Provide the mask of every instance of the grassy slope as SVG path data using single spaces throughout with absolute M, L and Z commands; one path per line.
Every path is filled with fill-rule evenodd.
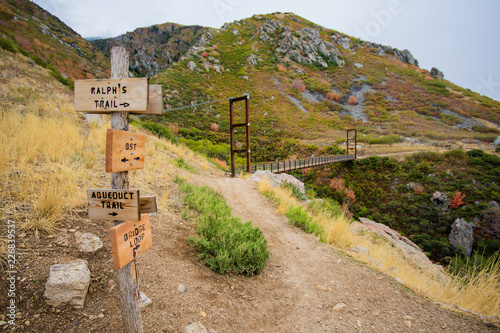
M 1 0 L 0 5 L 0 39 L 3 43 L 7 40 L 13 43 L 18 49 L 26 51 L 45 62 L 56 67 L 59 72 L 71 79 L 109 77 L 109 63 L 99 51 L 87 41 L 57 18 L 30 1 L 26 0 Z
M 167 109 L 221 98 L 249 93 L 251 98 L 251 118 L 255 157 L 256 161 L 284 157 L 261 153 L 273 142 L 280 142 L 282 147 L 286 139 L 316 140 L 327 139 L 334 141 L 345 137 L 344 129 L 356 126 L 361 133 L 379 137 L 393 134 L 427 140 L 448 140 L 475 139 L 490 142 L 500 133 L 498 129 L 483 125 L 475 126 L 471 132 L 454 126 L 461 122 L 456 116 L 445 115 L 438 111 L 445 109 L 467 117 L 474 117 L 497 123 L 500 110 L 500 103 L 457 86 L 446 80 L 431 78 L 428 71 L 401 62 L 391 55 L 383 57 L 375 54 L 373 49 L 353 38 L 354 51 L 338 48 L 346 62 L 345 67 L 331 66 L 322 70 L 315 66 L 298 64 L 276 56 L 274 49 L 281 36 L 282 30 L 278 29 L 271 42 L 262 42 L 259 37 L 259 30 L 265 22 L 262 18 L 254 17 L 228 25 L 215 34 L 212 41 L 155 78 L 156 82 L 163 84 Z M 197 128 L 203 131 L 208 131 L 212 122 L 218 124 L 221 132 L 228 133 L 228 112 L 227 101 L 207 106 L 201 106 L 194 110 L 173 111 L 166 117 L 155 121 L 167 123 L 178 123 L 181 128 Z M 370 85 L 377 93 L 365 93 L 365 112 L 369 121 L 364 124 L 341 112 L 345 107 L 352 88 Z M 333 91 L 344 97 L 338 102 L 325 100 L 317 104 L 308 100 L 291 84 L 295 80 L 301 80 L 309 91 L 317 93 L 324 97 Z M 318 27 L 312 23 L 296 16 L 280 16 L 283 24 L 297 31 L 305 27 Z M 322 38 L 329 41 L 334 31 L 319 27 Z M 308 112 L 301 111 L 286 95 L 298 99 Z M 258 60 L 256 66 L 248 65 L 247 60 L 253 54 Z M 191 60 L 199 68 L 193 72 L 186 66 Z M 304 153 L 304 149 L 292 150 L 287 153 Z M 278 20 L 277 15 L 266 15 L 273 20 Z M 357 68 L 354 63 L 361 63 L 365 67 Z M 393 101 L 385 100 L 390 95 Z M 219 74 L 216 66 L 222 69 Z

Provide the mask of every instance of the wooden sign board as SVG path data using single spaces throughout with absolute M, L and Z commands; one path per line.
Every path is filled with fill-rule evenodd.
M 114 269 L 119 269 L 140 255 L 152 245 L 151 230 L 149 216 L 148 214 L 141 214 L 141 218 L 140 221 L 124 222 L 110 229 L 110 235 L 114 266 Z
M 87 189 L 88 211 L 89 219 L 127 221 L 136 221 L 140 219 L 139 207 L 140 197 L 140 193 L 138 189 L 133 190 L 129 189 L 118 190 L 112 189 Z
M 162 85 L 150 85 L 149 88 L 149 100 L 148 107 L 147 111 L 138 111 L 130 112 L 133 114 L 145 114 L 162 115 L 164 110 L 163 109 L 163 104 Z
M 140 197 L 140 213 L 143 214 L 157 213 L 156 197 L 152 196 L 148 196 L 150 197 Z
M 146 136 L 145 134 L 136 133 L 112 129 L 108 129 L 106 139 L 106 172 L 117 172 L 140 169 L 144 168 Z
M 123 79 L 109 79 L 75 80 L 75 111 L 100 114 L 105 113 L 110 113 L 113 111 L 126 111 L 130 112 L 137 111 L 148 111 L 149 89 L 148 78 L 125 78 Z

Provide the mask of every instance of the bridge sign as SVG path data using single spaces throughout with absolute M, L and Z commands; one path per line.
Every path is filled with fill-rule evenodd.
M 126 78 L 122 79 L 109 79 L 75 80 L 75 111 L 91 113 L 110 113 L 113 111 L 126 111 L 130 112 L 139 111 L 148 111 L 149 89 L 148 78 Z
M 121 221 L 125 220 L 132 221 L 136 221 L 140 219 L 140 215 L 139 211 L 140 207 L 140 197 L 139 190 L 123 189 L 119 190 L 113 189 L 87 189 L 88 211 L 89 219 L 108 220 L 116 220 Z
M 141 219 L 138 221 L 124 222 L 114 227 L 109 230 L 110 234 L 114 266 L 114 269 L 119 269 L 140 255 L 152 245 L 151 229 L 149 215 L 147 214 L 141 214 Z

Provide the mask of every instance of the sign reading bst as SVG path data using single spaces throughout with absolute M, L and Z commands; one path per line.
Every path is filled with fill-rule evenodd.
M 148 78 L 130 78 L 126 79 L 110 79 L 78 80 L 75 81 L 75 111 L 93 113 L 109 113 L 113 111 L 143 112 L 148 110 L 149 90 Z

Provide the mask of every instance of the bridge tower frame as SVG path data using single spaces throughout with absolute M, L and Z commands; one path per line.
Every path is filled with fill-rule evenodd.
M 247 173 L 251 174 L 251 160 L 250 137 L 250 129 L 249 106 L 249 95 L 247 94 L 240 97 L 234 98 L 230 98 L 229 102 L 230 110 L 230 135 L 231 157 L 231 177 L 235 177 L 235 166 L 234 153 L 246 153 L 247 163 Z M 245 101 L 245 106 L 246 112 L 245 123 L 234 124 L 234 118 L 233 103 L 240 101 Z M 235 149 L 235 145 L 234 132 L 236 127 L 246 127 L 246 149 L 241 150 Z
M 346 155 L 354 155 L 355 160 L 357 157 L 357 130 L 355 129 L 347 129 L 346 138 Z M 353 154 L 349 153 L 353 152 Z

